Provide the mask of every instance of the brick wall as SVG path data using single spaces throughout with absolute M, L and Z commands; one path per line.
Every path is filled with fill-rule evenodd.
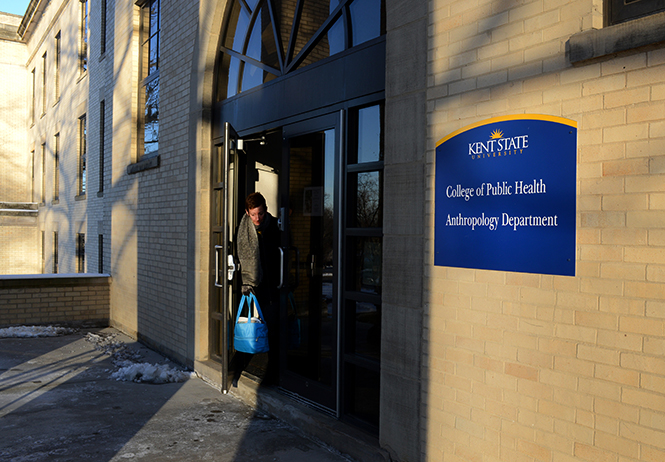
M 76 325 L 80 324 L 106 326 L 109 322 L 109 290 L 111 279 L 108 275 L 64 275 L 0 276 L 0 326 L 44 324 L 63 324 Z
M 0 211 L 0 274 L 35 274 L 41 272 L 40 255 L 40 241 L 36 210 L 5 210 Z M 7 205 L 0 202 L 0 208 Z M 30 206 L 35 208 L 35 204 L 25 204 Z
M 435 0 L 430 6 L 427 114 L 429 118 L 428 154 L 429 268 L 426 283 L 425 350 L 423 403 L 428 417 L 423 426 L 423 449 L 426 460 L 550 462 L 597 461 L 628 462 L 665 460 L 665 360 L 665 200 L 665 50 L 660 46 L 635 49 L 572 66 L 566 56 L 566 43 L 573 34 L 598 25 L 599 4 L 589 1 L 529 1 L 514 3 Z M 433 266 L 434 144 L 441 138 L 466 125 L 495 116 L 523 113 L 548 114 L 572 119 L 578 122 L 577 275 L 569 277 L 451 268 Z
M 10 37 L 9 31 L 17 28 L 21 18 L 17 16 L 0 13 L 0 48 L 0 121 L 0 166 L 0 201 L 17 202 L 31 202 L 30 168 L 31 156 L 28 148 L 26 134 L 29 102 L 28 89 L 29 74 L 24 66 L 27 55 L 26 45 Z

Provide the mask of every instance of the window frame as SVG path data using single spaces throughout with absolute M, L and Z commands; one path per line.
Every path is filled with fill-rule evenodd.
M 89 10 L 89 4 L 88 0 L 79 0 L 80 4 L 79 31 L 79 76 L 81 77 L 87 73 L 89 60 L 88 51 Z
M 78 118 L 78 134 L 77 179 L 77 194 L 76 198 L 77 200 L 85 198 L 87 189 L 87 115 L 84 114 Z
M 105 152 L 105 136 L 106 138 L 105 129 L 106 116 L 105 111 L 105 101 L 104 99 L 100 101 L 99 118 L 100 116 L 99 137 L 99 165 L 98 169 L 99 177 L 99 182 L 98 197 L 102 197 L 104 192 L 104 174 Z
M 31 72 L 32 76 L 32 92 L 30 104 L 30 124 L 32 127 L 35 123 L 36 117 L 36 105 L 35 101 L 36 97 L 36 68 L 33 68 Z
M 604 16 L 605 27 L 612 26 L 655 14 L 665 11 L 665 4 L 660 0 L 643 0 L 627 2 L 624 0 L 604 0 L 605 15 Z
M 159 102 L 161 42 L 161 0 L 143 0 L 136 3 L 139 8 L 139 73 L 138 106 L 137 110 L 138 114 L 137 120 L 138 124 L 137 131 L 137 164 L 128 168 L 128 174 L 159 166 Z M 146 101 L 150 86 L 157 89 L 157 102 L 151 107 L 156 108 L 156 124 L 157 128 L 156 149 L 146 153 L 145 145 L 146 141 L 145 131 L 146 127 Z M 155 67 L 151 68 L 150 62 L 152 38 L 156 39 L 157 50 L 155 54 Z M 151 29 L 151 12 L 156 3 L 157 31 Z
M 276 21 L 274 0 L 259 0 L 252 9 L 244 0 L 231 1 L 224 23 L 221 44 L 218 49 L 218 78 L 215 84 L 216 101 L 220 101 L 235 97 L 242 93 L 264 85 L 276 79 L 327 59 L 332 58 L 350 50 L 380 39 L 386 35 L 385 0 L 379 0 L 378 23 L 378 36 L 363 39 L 357 43 L 353 36 L 353 30 L 363 29 L 354 25 L 354 20 L 359 17 L 353 6 L 357 6 L 361 0 L 341 0 L 312 33 L 301 40 L 299 36 L 301 32 L 299 28 L 306 2 L 298 1 L 287 29 Z M 271 19 L 272 41 L 268 44 L 276 48 L 276 65 L 257 60 L 249 50 L 253 34 L 263 8 L 268 10 Z M 340 34 L 343 43 L 340 49 L 324 57 L 315 58 L 315 53 L 320 43 L 329 39 L 328 34 L 338 25 L 344 29 Z M 245 87 L 245 67 L 254 71 L 264 72 L 262 83 Z M 239 17 L 247 18 L 247 27 L 238 28 Z M 261 46 L 265 45 L 262 39 Z
M 59 250 L 58 235 L 58 231 L 53 231 L 53 258 L 52 273 L 54 274 L 58 274 L 59 266 Z
M 45 51 L 42 56 L 42 106 L 41 117 L 45 116 L 47 109 L 47 65 L 48 53 L 49 52 Z
M 577 33 L 571 36 L 566 45 L 567 57 L 573 66 L 583 65 L 603 59 L 610 59 L 617 54 L 651 46 L 665 41 L 665 12 L 650 15 L 600 29 L 592 29 Z
M 85 233 L 76 233 L 76 253 L 77 269 L 77 273 L 85 273 Z
M 46 202 L 45 197 L 46 199 L 46 143 L 41 143 L 41 178 L 40 205 L 44 205 Z
M 60 158 L 60 134 L 59 132 L 54 135 L 53 158 L 54 164 L 53 181 L 54 179 L 53 188 L 53 197 L 52 204 L 59 204 L 59 180 Z
M 60 78 L 61 56 L 61 44 L 61 30 L 55 36 L 55 45 L 54 68 L 54 104 L 59 102 L 61 97 Z
M 100 11 L 100 55 L 104 56 L 106 52 L 107 40 L 107 0 L 101 0 Z

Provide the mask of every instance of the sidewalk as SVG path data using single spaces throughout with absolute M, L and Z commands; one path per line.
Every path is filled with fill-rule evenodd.
M 327 462 L 352 460 L 337 451 L 309 438 L 296 428 L 266 414 L 254 410 L 234 396 L 222 394 L 198 378 L 191 377 L 182 382 L 155 384 L 116 380 L 110 376 L 119 369 L 107 351 L 100 350 L 83 331 L 63 336 L 32 338 L 0 338 L 0 461 L 125 461 L 130 460 L 153 461 L 252 461 Z M 107 328 L 92 332 L 120 340 L 134 357 L 151 364 L 166 363 L 164 358 L 113 329 Z

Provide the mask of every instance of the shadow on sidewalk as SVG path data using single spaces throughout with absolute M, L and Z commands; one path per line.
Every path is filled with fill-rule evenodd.
M 249 461 L 257 462 L 268 461 L 345 461 L 349 460 L 306 437 L 297 429 L 252 408 L 235 397 L 222 394 L 198 378 L 191 378 L 181 383 L 150 384 L 114 380 L 111 376 L 116 367 L 109 355 L 96 349 L 83 332 L 64 336 L 37 338 L 0 338 L 0 460 L 15 461 L 121 461 L 132 460 L 167 461 L 187 461 L 210 460 L 224 462 Z M 102 329 L 113 333 L 150 363 L 165 363 L 163 357 L 112 329 Z

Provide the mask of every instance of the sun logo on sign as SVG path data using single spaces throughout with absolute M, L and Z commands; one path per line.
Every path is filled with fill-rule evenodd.
M 499 139 L 503 137 L 504 135 L 502 131 L 497 129 L 491 133 L 490 139 Z

